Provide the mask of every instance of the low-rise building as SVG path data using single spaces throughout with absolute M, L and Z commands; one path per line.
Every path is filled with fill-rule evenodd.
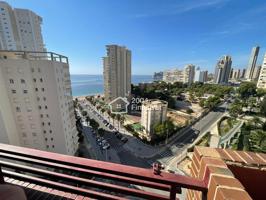
M 154 132 L 154 126 L 159 123 L 163 123 L 167 118 L 167 111 L 168 103 L 165 101 L 159 100 L 155 99 L 157 100 L 147 100 L 142 103 L 141 120 L 141 124 L 144 128 L 144 136 L 145 134 L 146 138 L 151 139 L 152 135 Z

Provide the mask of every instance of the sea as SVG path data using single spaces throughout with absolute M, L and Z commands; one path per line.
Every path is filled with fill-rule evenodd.
M 74 97 L 79 96 L 92 95 L 99 94 L 103 94 L 104 89 L 103 88 L 103 75 L 70 75 L 71 79 L 72 90 L 72 94 Z M 133 84 L 144 83 L 148 83 L 153 81 L 153 76 L 151 75 L 132 75 L 132 82 Z

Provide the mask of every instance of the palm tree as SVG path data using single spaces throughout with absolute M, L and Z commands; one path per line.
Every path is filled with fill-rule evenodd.
M 114 117 L 117 119 L 118 127 L 118 132 L 120 127 L 120 122 L 121 116 L 122 115 L 118 114 Z

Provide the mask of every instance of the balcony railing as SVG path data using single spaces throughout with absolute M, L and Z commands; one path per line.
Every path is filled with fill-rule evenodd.
M 150 199 L 157 200 L 176 199 L 177 193 L 181 193 L 181 188 L 185 188 L 194 190 L 201 191 L 203 198 L 206 198 L 207 191 L 207 187 L 203 181 L 193 178 L 176 174 L 167 173 L 162 171 L 158 174 L 154 173 L 154 169 L 147 169 L 100 161 L 65 155 L 43 151 L 4 144 L 0 144 L 0 164 L 1 168 L 0 175 L 0 184 L 11 178 L 17 180 L 35 184 L 41 187 L 49 188 L 48 191 L 57 190 L 69 195 L 80 195 L 87 197 L 98 199 Z M 140 190 L 138 186 L 142 186 L 151 190 Z

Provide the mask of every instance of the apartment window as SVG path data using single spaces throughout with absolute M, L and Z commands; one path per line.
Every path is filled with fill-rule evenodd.
M 46 117 L 49 118 L 49 116 L 50 115 L 46 114 Z
M 46 101 L 46 97 L 43 97 L 43 100 Z
M 46 141 L 49 139 L 45 138 L 45 142 Z
M 14 84 L 14 80 L 12 79 L 8 80 L 10 81 L 10 84 Z
M 46 125 L 44 124 L 46 123 L 42 122 L 42 126 Z
M 44 79 L 40 78 L 40 82 L 43 82 L 43 80 Z
M 46 145 L 46 148 L 49 148 L 49 145 Z
M 45 109 L 48 109 L 47 105 L 46 107 L 45 105 Z
M 37 97 L 37 101 L 40 101 L 40 97 Z
M 38 136 L 37 135 L 37 133 L 33 132 L 32 135 L 34 137 Z
M 35 91 L 38 91 L 38 88 L 35 88 Z
M 51 141 L 53 141 L 53 138 L 51 138 Z
M 43 114 L 40 114 L 40 117 L 43 118 Z
M 25 84 L 25 80 L 23 79 L 21 79 L 21 83 L 24 84 Z
M 16 112 L 21 112 L 21 111 L 20 107 L 16 107 Z
M 28 93 L 28 90 L 23 90 L 23 93 L 26 94 Z
M 22 137 L 27 137 L 27 135 L 24 131 L 22 134 Z
M 32 110 L 32 109 L 29 105 L 27 108 L 27 112 L 31 112 Z
M 48 131 L 51 133 L 52 133 L 52 130 Z
M 42 107 L 40 105 L 37 107 L 41 110 Z
M 48 123 L 49 127 L 51 124 L 49 121 Z
M 44 91 L 44 88 L 42 88 L 42 91 Z
M 15 94 L 16 92 L 16 90 L 12 90 L 12 93 Z
M 33 81 L 36 82 L 36 78 L 34 78 Z
M 43 132 L 45 135 L 46 131 L 46 130 L 44 130 Z

